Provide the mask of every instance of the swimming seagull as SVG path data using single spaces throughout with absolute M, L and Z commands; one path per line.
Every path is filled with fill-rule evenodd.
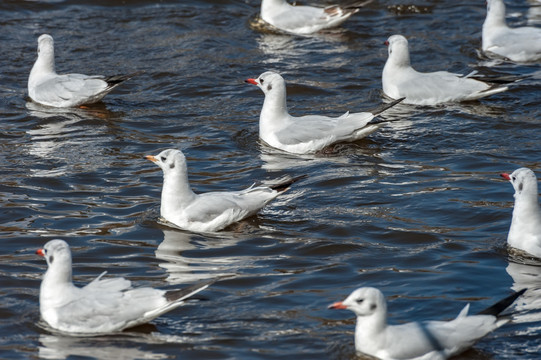
M 487 0 L 487 15 L 482 28 L 482 50 L 488 55 L 495 54 L 496 56 L 503 57 L 515 62 L 528 62 L 541 60 L 541 28 L 529 27 L 527 26 L 523 27 L 509 28 L 506 23 L 505 18 L 506 9 L 503 0 Z
M 450 321 L 430 321 L 412 322 L 399 325 L 388 325 L 386 301 L 381 291 L 371 287 L 363 287 L 354 291 L 343 301 L 330 305 L 329 309 L 347 309 L 354 312 L 357 318 L 355 333 L 355 346 L 357 351 L 381 359 L 416 359 L 421 360 L 444 359 L 463 352 L 484 336 L 510 321 L 510 317 L 498 316 L 501 312 L 511 305 L 526 289 L 517 292 L 475 315 L 468 316 L 469 304 L 465 306 L 456 318 Z
M 262 0 L 261 7 L 260 16 L 264 21 L 281 30 L 291 33 L 301 35 L 307 35 L 326 29 L 338 26 L 347 20 L 350 16 L 359 11 L 359 8 L 373 1 L 372 0 L 356 3 L 347 6 L 331 5 L 323 8 L 310 6 L 297 6 L 291 5 L 285 0 Z
M 504 173 L 499 175 L 512 183 L 515 192 L 514 196 L 515 200 L 511 224 L 508 235 L 507 241 L 510 246 L 527 252 L 541 259 L 541 211 L 539 206 L 537 178 L 533 171 L 527 168 L 519 168 L 510 174 Z
M 321 150 L 330 145 L 339 142 L 349 142 L 358 140 L 381 128 L 387 121 L 372 121 L 375 116 L 399 103 L 403 98 L 390 103 L 368 112 L 354 113 L 347 112 L 341 116 L 335 118 L 319 115 L 308 115 L 300 117 L 291 116 L 288 112 L 286 102 L 286 84 L 282 76 L 276 73 L 269 71 L 260 75 L 257 79 L 250 78 L 244 81 L 259 87 L 265 95 L 264 103 L 260 114 L 259 131 L 260 138 L 269 145 L 287 152 L 299 154 L 314 153 Z
M 70 248 L 65 241 L 56 239 L 47 242 L 43 248 L 35 252 L 41 256 L 45 257 L 48 267 L 41 284 L 39 300 L 41 317 L 54 329 L 64 332 L 79 334 L 96 334 L 116 332 L 146 323 L 159 316 L 184 304 L 185 300 L 209 286 L 212 282 L 206 282 L 193 285 L 184 289 L 167 291 L 146 287 L 133 289 L 129 280 L 122 278 L 112 278 L 102 279 L 106 271 L 82 288 L 76 287 L 72 282 L 72 261 Z
M 382 73 L 382 84 L 384 93 L 391 98 L 395 99 L 405 97 L 404 103 L 420 105 L 432 105 L 443 103 L 475 100 L 508 90 L 507 86 L 500 84 L 520 80 L 520 77 L 506 77 L 494 78 L 492 84 L 488 78 L 486 82 L 472 76 L 475 72 L 466 76 L 445 71 L 441 71 L 425 73 L 416 71 L 411 65 L 408 45 L 408 41 L 403 35 L 391 35 L 385 43 L 388 47 L 388 57 Z
M 189 184 L 186 160 L 185 156 L 180 150 L 172 149 L 167 149 L 155 156 L 149 155 L 145 157 L 156 164 L 162 169 L 164 178 L 161 199 L 160 213 L 163 218 L 176 226 L 186 230 L 200 232 L 214 232 L 222 229 L 233 223 L 254 215 L 272 200 L 285 191 L 294 183 L 307 176 L 303 175 L 269 186 L 257 186 L 253 185 L 245 190 L 229 192 L 211 192 L 199 194 L 194 193 Z
M 49 34 L 43 34 L 38 39 L 38 57 L 30 73 L 28 81 L 28 92 L 30 97 L 33 101 L 47 106 L 56 107 L 75 107 L 97 102 L 123 82 L 140 73 L 140 72 L 127 75 L 118 75 L 106 77 L 98 75 L 94 76 L 90 76 L 79 74 L 68 74 L 60 75 L 55 72 L 54 45 L 54 40 Z

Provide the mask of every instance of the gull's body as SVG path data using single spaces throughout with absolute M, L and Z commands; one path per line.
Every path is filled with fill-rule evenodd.
M 317 152 L 334 143 L 355 141 L 365 137 L 383 126 L 386 122 L 372 122 L 376 115 L 398 103 L 401 99 L 391 103 L 371 112 L 353 113 L 347 113 L 337 118 L 319 115 L 309 115 L 298 117 L 291 116 L 288 112 L 286 102 L 286 85 L 284 80 L 279 74 L 272 72 L 265 72 L 256 79 L 246 79 L 247 83 L 256 85 L 265 93 L 265 100 L 260 114 L 259 131 L 260 138 L 269 145 L 287 152 L 301 154 Z
M 541 28 L 529 27 L 529 26 L 513 28 L 509 28 L 506 23 L 505 16 L 506 10 L 503 0 L 487 0 L 487 15 L 482 27 L 482 50 L 489 55 L 494 54 L 499 57 L 503 57 L 515 62 L 528 62 L 541 60 Z
M 169 222 L 182 229 L 199 232 L 212 232 L 220 230 L 235 222 L 256 214 L 262 208 L 281 193 L 288 189 L 290 185 L 304 176 L 298 177 L 273 186 L 253 186 L 242 191 L 220 192 L 213 192 L 197 194 L 192 191 L 188 180 L 186 160 L 182 152 L 174 149 L 163 150 L 158 156 L 147 156 L 148 159 L 156 164 L 163 170 L 164 178 L 162 191 L 160 212 L 162 217 Z
M 328 308 L 337 309 L 347 309 L 353 311 L 357 317 L 355 335 L 355 347 L 358 352 L 386 360 L 424 360 L 445 359 L 465 351 L 481 338 L 509 321 L 509 318 L 499 317 L 498 314 L 513 303 L 516 298 L 527 290 L 523 290 L 514 294 L 476 315 L 468 316 L 469 303 L 453 321 L 428 321 L 412 322 L 399 325 L 387 325 L 387 315 L 386 300 L 379 289 L 366 287 L 357 289 L 343 301 L 332 304 Z
M 101 76 L 91 76 L 80 74 L 66 74 L 60 75 L 55 72 L 54 43 L 53 39 L 50 35 L 44 34 L 38 38 L 38 57 L 30 73 L 28 81 L 28 90 L 29 96 L 33 101 L 47 106 L 56 107 L 74 107 L 94 103 L 100 100 L 111 91 L 126 80 L 136 74 L 124 75 L 119 75 L 107 77 Z
M 532 170 L 525 168 L 520 168 L 509 174 L 504 173 L 500 175 L 505 179 L 510 181 L 514 188 L 515 192 L 514 196 L 515 200 L 513 211 L 512 220 L 507 239 L 509 245 L 513 247 L 527 252 L 541 259 L 541 210 L 539 206 L 538 186 L 536 177 Z
M 386 41 L 389 55 L 382 74 L 382 84 L 384 93 L 394 99 L 405 97 L 404 103 L 420 105 L 433 105 L 441 103 L 446 103 L 476 100 L 500 92 L 506 91 L 508 88 L 499 84 L 491 84 L 465 75 L 441 71 L 425 73 L 416 71 L 411 65 L 407 39 L 401 35 L 393 35 Z
M 72 265 L 70 248 L 64 240 L 51 240 L 44 247 L 36 252 L 40 255 L 44 256 L 48 264 L 48 268 L 43 278 L 40 289 L 40 312 L 43 319 L 52 328 L 65 332 L 79 334 L 97 334 L 114 332 L 146 323 L 159 316 L 184 304 L 184 301 L 196 293 L 208 287 L 209 283 L 193 285 L 185 289 L 169 291 L 154 289 L 148 287 L 133 289 L 130 281 L 123 278 L 112 278 L 102 279 L 103 274 L 82 288 L 76 287 L 72 282 Z
M 310 6 L 295 6 L 290 4 L 285 0 L 262 0 L 260 15 L 263 20 L 276 28 L 293 34 L 306 35 L 311 34 L 326 29 L 336 27 L 346 21 L 350 16 L 358 11 L 360 7 L 372 1 L 355 4 L 345 7 L 333 5 L 322 8 Z

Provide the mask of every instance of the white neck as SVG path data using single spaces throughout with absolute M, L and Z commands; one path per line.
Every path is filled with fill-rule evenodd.
M 484 23 L 482 28 L 489 27 L 502 26 L 506 26 L 505 15 L 506 10 L 505 9 L 505 4 L 501 1 L 492 1 L 490 5 L 490 9 L 487 11 L 487 15 Z
M 513 221 L 517 220 L 518 221 L 524 217 L 530 216 L 533 214 L 538 220 L 541 219 L 541 214 L 539 204 L 538 194 L 537 191 L 532 191 L 528 193 L 515 194 L 515 202 L 513 212 Z M 532 220 L 531 218 L 528 218 L 528 222 Z
M 197 196 L 191 189 L 189 184 L 187 171 L 186 167 L 177 166 L 175 169 L 171 169 L 165 173 L 164 171 L 164 178 L 161 199 L 161 215 L 167 218 L 167 215 L 179 210 L 179 208 L 183 208 L 189 204 Z
M 376 351 L 380 349 L 381 343 L 379 340 L 384 333 L 387 326 L 387 317 L 386 311 L 379 311 L 369 316 L 358 316 L 357 318 L 355 334 L 355 346 L 357 350 L 367 354 L 374 355 Z M 381 339 L 382 342 L 384 339 Z
M 285 83 L 280 84 L 273 84 L 274 87 L 272 91 L 266 93 L 263 106 L 261 111 L 259 129 L 261 138 L 263 138 L 262 134 L 268 134 L 283 127 L 286 121 L 289 117 L 289 114 L 287 110 L 286 97 L 286 92 Z
M 33 85 L 41 79 L 44 75 L 47 76 L 51 74 L 56 74 L 55 69 L 54 52 L 54 48 L 52 49 L 42 50 L 39 54 L 37 59 L 32 68 L 29 77 L 29 86 Z
M 66 287 L 74 287 L 72 280 L 72 269 L 71 254 L 57 254 L 45 273 L 40 288 L 40 302 L 49 303 L 59 301 L 58 293 L 60 288 Z
M 394 53 L 390 55 L 389 61 L 393 66 L 398 67 L 411 67 L 409 50 L 408 46 L 406 46 L 402 44 L 398 45 L 400 46 L 395 46 L 393 49 Z

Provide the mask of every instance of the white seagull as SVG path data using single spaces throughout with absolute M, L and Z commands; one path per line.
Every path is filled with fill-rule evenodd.
M 262 208 L 272 200 L 285 191 L 295 182 L 305 177 L 304 175 L 270 186 L 257 186 L 253 185 L 245 190 L 228 192 L 213 192 L 198 194 L 194 193 L 189 184 L 186 159 L 181 151 L 174 149 L 167 149 L 155 156 L 149 155 L 145 157 L 156 164 L 162 169 L 164 178 L 161 196 L 161 205 L 160 209 L 161 217 L 178 227 L 186 230 L 198 232 L 214 232 L 223 229 L 229 225 L 256 214 Z
M 90 76 L 79 74 L 68 74 L 60 75 L 55 72 L 54 45 L 54 40 L 49 34 L 43 34 L 38 39 L 38 57 L 30 73 L 28 81 L 28 90 L 29 96 L 33 101 L 47 106 L 56 107 L 75 107 L 97 102 L 119 85 L 125 81 L 138 74 L 118 75 L 108 77 L 96 75 L 97 76 Z
M 461 353 L 473 345 L 477 341 L 489 333 L 510 321 L 510 317 L 497 316 L 504 310 L 512 304 L 526 289 L 519 291 L 488 308 L 476 315 L 468 316 L 469 304 L 465 306 L 456 318 L 450 321 L 430 321 L 412 322 L 399 325 L 387 325 L 387 307 L 385 298 L 380 290 L 370 287 L 364 287 L 356 290 L 343 301 L 330 304 L 329 309 L 348 309 L 355 313 L 357 318 L 355 333 L 355 347 L 357 351 L 384 360 L 437 360 L 446 359 L 451 356 Z
M 408 41 L 403 35 L 391 35 L 385 43 L 388 47 L 388 57 L 382 73 L 382 84 L 384 93 L 391 98 L 396 99 L 405 97 L 404 103 L 420 105 L 433 105 L 443 103 L 466 101 L 474 100 L 508 90 L 506 86 L 496 83 L 485 82 L 472 77 L 473 73 L 466 76 L 445 71 L 441 71 L 425 73 L 416 71 L 411 65 L 408 45 Z M 498 78 L 493 81 L 504 82 L 513 82 L 520 78 L 505 80 Z
M 76 287 L 72 282 L 72 261 L 70 248 L 65 241 L 56 239 L 47 242 L 43 248 L 35 252 L 46 259 L 48 267 L 41 284 L 39 300 L 41 317 L 53 328 L 63 332 L 81 334 L 96 334 L 116 332 L 146 323 L 159 316 L 184 304 L 184 300 L 209 286 L 210 282 L 196 284 L 184 289 L 168 291 L 155 289 L 148 287 L 133 289 L 129 280 L 122 278 L 112 278 L 102 279 L 104 273 L 82 288 Z
M 509 174 L 503 172 L 500 176 L 511 182 L 514 188 L 515 192 L 514 196 L 515 200 L 511 224 L 508 235 L 507 241 L 510 246 L 527 252 L 541 259 L 541 211 L 539 205 L 538 189 L 537 178 L 533 171 L 527 168 L 520 168 Z
M 321 30 L 336 27 L 346 21 L 350 16 L 359 11 L 359 8 L 373 1 L 371 0 L 352 4 L 347 6 L 331 5 L 323 8 L 310 6 L 297 6 L 291 5 L 285 0 L 262 0 L 261 7 L 260 16 L 263 20 L 276 28 L 293 34 L 304 35 L 312 34 Z
M 482 28 L 482 50 L 488 55 L 495 54 L 496 56 L 503 57 L 515 62 L 528 62 L 541 60 L 541 28 L 530 27 L 526 26 L 525 27 L 509 28 L 506 23 L 505 18 L 506 9 L 503 0 L 487 0 L 487 15 Z
M 334 143 L 355 141 L 368 135 L 382 127 L 388 121 L 372 121 L 378 114 L 402 101 L 402 99 L 389 103 L 369 112 L 353 113 L 347 112 L 341 116 L 336 118 L 320 115 L 308 115 L 300 117 L 291 116 L 288 112 L 286 101 L 286 84 L 282 76 L 276 73 L 268 71 L 262 74 L 256 79 L 246 79 L 246 83 L 257 85 L 265 95 L 264 103 L 261 111 L 259 125 L 259 135 L 262 140 L 269 145 L 287 152 L 299 154 L 315 153 Z

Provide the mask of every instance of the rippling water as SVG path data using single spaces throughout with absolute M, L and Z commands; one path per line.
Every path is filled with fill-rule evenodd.
M 539 355 L 540 264 L 519 255 L 510 260 L 505 240 L 511 218 L 513 189 L 497 175 L 526 165 L 541 175 L 539 123 L 541 118 L 540 65 L 495 64 L 479 57 L 481 27 L 485 14 L 484 2 L 456 1 L 376 1 L 337 30 L 313 37 L 297 37 L 270 33 L 255 26 L 260 1 L 79 1 L 7 1 L 0 4 L 1 76 L 1 142 L 0 219 L 1 255 L 0 358 L 84 358 L 117 359 L 205 358 L 268 359 L 273 358 L 354 359 L 352 313 L 326 310 L 327 304 L 342 299 L 359 285 L 381 287 L 390 303 L 390 321 L 398 323 L 418 318 L 453 318 L 468 301 L 476 312 L 525 284 L 531 288 L 520 323 L 509 325 L 482 340 L 460 359 L 533 359 Z M 328 153 L 310 157 L 279 154 L 258 143 L 258 118 L 264 94 L 241 81 L 270 69 L 280 72 L 288 83 L 289 107 L 292 114 L 323 113 L 334 115 L 373 108 L 382 103 L 381 72 L 387 55 L 383 42 L 394 32 L 409 37 L 413 64 L 419 70 L 479 71 L 532 75 L 507 92 L 469 104 L 432 107 L 399 106 L 391 115 L 403 119 L 356 143 L 336 146 Z M 168 288 L 222 275 L 229 275 L 201 294 L 202 299 L 154 320 L 150 326 L 123 335 L 73 339 L 47 330 L 39 320 L 38 298 L 40 279 L 47 264 L 33 252 L 52 238 L 64 238 L 73 248 L 75 281 L 81 285 L 107 269 L 110 275 L 127 277 L 139 285 Z M 286 175 L 309 174 L 309 178 L 299 183 L 256 216 L 212 236 L 173 230 L 158 223 L 162 171 L 142 156 L 169 148 L 181 148 L 187 155 L 192 186 L 198 192 L 246 187 L 256 180 L 269 180 Z M 145 70 L 89 110 L 56 111 L 26 102 L 26 80 L 36 56 L 37 36 L 49 32 L 56 40 L 57 71 L 105 74 Z M 539 16 L 523 1 L 507 1 L 510 24 L 539 23 Z

